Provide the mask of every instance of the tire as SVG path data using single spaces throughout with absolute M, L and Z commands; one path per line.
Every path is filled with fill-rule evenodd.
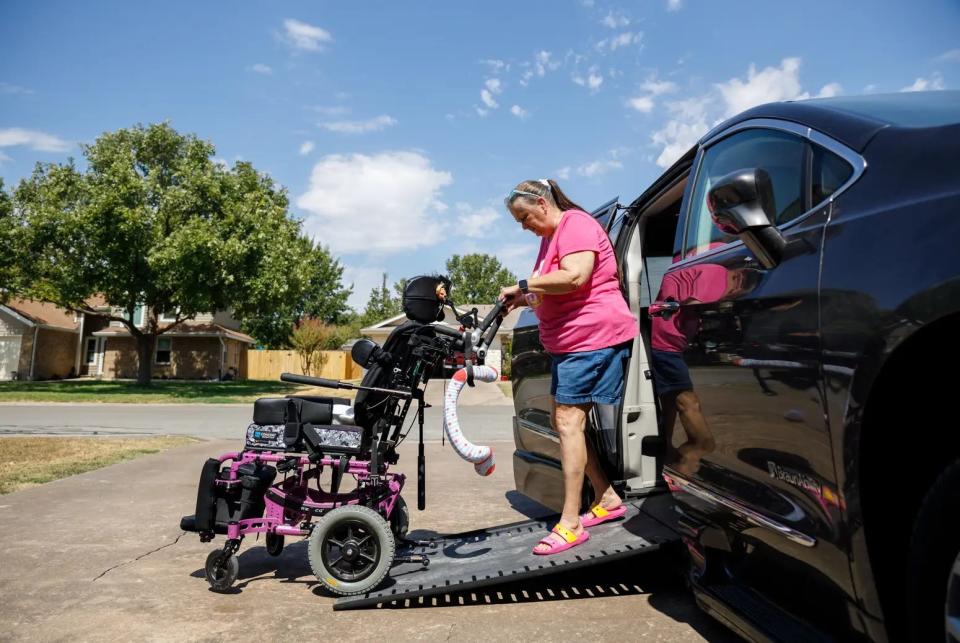
M 910 543 L 907 579 L 909 637 L 916 642 L 957 641 L 960 637 L 955 624 L 949 639 L 947 624 L 948 618 L 960 619 L 960 554 L 960 532 L 953 520 L 960 506 L 960 460 L 948 467 L 935 482 L 925 497 L 918 513 Z
M 409 509 L 403 497 L 399 496 L 391 514 L 389 522 L 391 530 L 397 543 L 405 540 L 408 532 L 410 516 Z
M 265 539 L 265 548 L 267 553 L 271 556 L 275 557 L 281 555 L 284 545 L 284 536 L 271 533 L 267 533 Z
M 222 549 L 217 549 L 210 552 L 205 563 L 205 577 L 210 586 L 214 591 L 223 592 L 229 589 L 237 579 L 239 570 L 239 561 L 235 556 L 231 555 L 224 561 L 223 559 L 225 555 Z
M 334 509 L 323 516 L 313 529 L 308 542 L 308 555 L 310 566 L 320 583 L 331 592 L 343 596 L 363 594 L 377 587 L 387 575 L 393 562 L 395 554 L 395 539 L 388 523 L 378 512 L 364 506 L 350 505 Z

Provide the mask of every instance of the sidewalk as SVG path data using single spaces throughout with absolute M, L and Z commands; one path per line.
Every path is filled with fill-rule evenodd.
M 247 538 L 240 552 L 240 580 L 233 595 L 210 592 L 202 571 L 205 555 L 223 539 L 202 545 L 196 535 L 178 530 L 180 515 L 193 513 L 198 472 L 205 458 L 236 447 L 235 440 L 195 444 L 0 497 L 0 615 L 6 640 L 248 640 L 261 638 L 355 640 L 530 640 L 542 637 L 665 641 L 734 640 L 725 629 L 697 610 L 679 583 L 656 560 L 645 563 L 650 568 L 618 572 L 621 591 L 607 590 L 604 598 L 560 601 L 545 579 L 537 586 L 545 600 L 520 596 L 516 605 L 509 598 L 466 598 L 469 606 L 332 612 L 333 599 L 319 591 L 307 562 L 304 542 L 290 542 L 279 560 L 266 556 L 261 542 Z M 411 507 L 411 532 L 454 532 L 522 519 L 545 511 L 514 493 L 509 443 L 494 444 L 499 466 L 490 478 L 481 478 L 447 446 L 427 445 L 427 511 L 416 512 L 416 444 L 403 445 L 400 469 L 409 474 L 406 497 Z M 590 577 L 568 595 L 588 596 Z

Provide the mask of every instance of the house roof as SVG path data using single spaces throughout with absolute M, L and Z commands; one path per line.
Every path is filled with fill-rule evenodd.
M 255 340 L 250 336 L 238 331 L 226 328 L 218 324 L 207 322 L 184 321 L 178 324 L 176 328 L 164 333 L 163 336 L 170 337 L 188 337 L 221 336 L 254 345 Z M 130 336 L 129 330 L 124 326 L 110 326 L 92 334 L 95 336 L 114 337 Z
M 74 331 L 79 330 L 79 321 L 75 320 L 74 314 L 51 303 L 30 299 L 12 299 L 2 306 L 11 310 L 24 319 L 31 325 L 39 325 L 52 328 Z
M 361 333 L 365 334 L 387 332 L 392 330 L 406 321 L 406 316 L 402 313 L 361 329 Z M 498 334 L 512 331 L 523 309 L 518 308 L 510 312 L 504 319 L 499 329 Z M 483 319 L 486 314 L 493 308 L 493 304 L 481 304 L 475 305 L 467 304 L 458 306 L 458 310 L 465 311 L 477 307 L 479 319 Z M 450 328 L 456 329 L 460 326 L 450 313 L 445 310 L 446 317 L 442 324 Z

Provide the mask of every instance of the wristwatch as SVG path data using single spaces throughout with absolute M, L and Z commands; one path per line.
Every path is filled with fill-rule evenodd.
M 528 282 L 525 278 L 518 281 L 518 285 L 522 293 L 525 295 L 529 294 L 528 286 Z

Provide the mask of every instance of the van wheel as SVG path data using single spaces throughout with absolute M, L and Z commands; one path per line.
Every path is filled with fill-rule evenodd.
M 960 504 L 960 460 L 948 467 L 935 482 L 925 497 L 918 513 L 910 543 L 907 580 L 908 612 L 911 640 L 919 642 L 936 641 L 960 641 L 960 534 L 952 520 Z

